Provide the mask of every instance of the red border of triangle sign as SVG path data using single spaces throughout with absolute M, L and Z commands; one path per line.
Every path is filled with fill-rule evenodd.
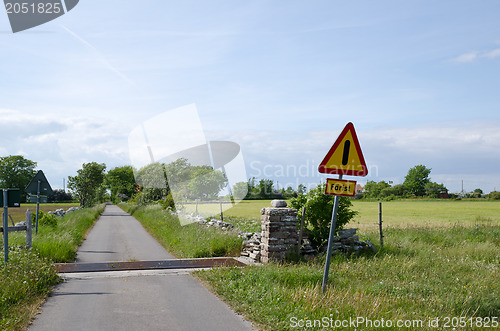
M 345 127 L 317 169 L 320 173 L 346 175 L 357 176 L 366 176 L 368 171 L 353 124 L 350 121 Z

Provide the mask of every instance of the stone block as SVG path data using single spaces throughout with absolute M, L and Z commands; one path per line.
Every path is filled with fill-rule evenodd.
M 342 238 L 347 238 L 351 237 L 355 235 L 357 231 L 357 229 L 343 229 L 338 232 L 339 237 Z
M 270 253 L 273 252 L 282 252 L 286 250 L 286 246 L 284 245 L 272 245 L 272 246 L 270 245 L 268 249 L 268 250 Z
M 251 253 L 250 252 L 249 257 L 255 260 L 258 260 L 260 257 L 260 253 Z
M 272 234 L 273 236 L 273 237 L 281 239 L 285 239 L 289 237 L 289 233 L 283 232 L 277 232 Z
M 287 207 L 287 205 L 286 201 L 277 199 L 271 201 L 271 206 L 275 208 L 282 208 Z
M 293 226 L 284 226 L 282 227 L 282 231 L 292 233 L 298 232 L 297 226 L 295 225 L 291 225 Z

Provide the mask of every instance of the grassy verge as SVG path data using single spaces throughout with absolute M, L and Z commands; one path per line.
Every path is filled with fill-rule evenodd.
M 104 205 L 90 209 L 84 209 L 73 212 L 58 220 L 57 226 L 52 226 L 39 224 L 38 236 L 33 234 L 33 248 L 30 252 L 24 248 L 25 242 L 25 232 L 9 233 L 9 261 L 6 265 L 3 261 L 3 250 L 0 265 L 0 330 L 24 330 L 30 321 L 35 316 L 38 307 L 42 304 L 52 287 L 60 281 L 53 267 L 53 262 L 70 262 L 74 260 L 78 248 L 88 232 L 104 209 Z M 3 236 L 0 240 L 1 247 L 3 247 Z
M 10 251 L 8 264 L 3 264 L 3 257 L 0 266 L 0 279 L 2 280 L 0 288 L 0 330 L 23 330 L 35 313 L 38 306 L 44 299 L 52 287 L 59 282 L 59 278 L 55 272 L 50 261 L 46 259 L 41 258 L 36 254 L 23 249 L 15 249 Z
M 333 329 L 333 324 L 360 318 L 373 321 L 392 321 L 394 329 L 432 329 L 428 323 L 440 317 L 439 329 L 444 328 L 445 318 L 462 317 L 475 327 L 476 317 L 500 317 L 500 225 L 482 224 L 475 226 L 457 225 L 437 231 L 429 227 L 392 228 L 386 231 L 389 239 L 384 248 L 373 256 L 351 257 L 334 257 L 330 271 L 330 283 L 325 294 L 321 293 L 323 262 L 289 265 L 270 264 L 258 267 L 222 268 L 199 272 L 195 274 L 236 310 L 243 314 L 266 330 L 290 330 L 305 329 L 312 330 Z M 369 330 L 380 329 L 368 324 L 358 324 L 357 329 Z M 353 324 L 341 326 L 336 329 L 355 329 Z M 399 320 L 403 322 L 403 328 L 395 327 Z M 368 234 L 375 241 L 376 233 Z
M 39 224 L 38 236 L 33 233 L 33 249 L 40 257 L 49 259 L 55 262 L 71 262 L 75 259 L 78 248 L 84 239 L 86 235 L 105 208 L 103 204 L 97 207 L 82 209 L 68 214 L 58 220 L 56 226 Z M 20 246 L 25 245 L 25 232 L 18 232 L 9 234 L 9 246 Z
M 190 224 L 185 226 L 181 226 L 178 219 L 156 205 L 141 207 L 135 205 L 122 203 L 119 206 L 123 209 L 138 219 L 149 233 L 172 254 L 178 257 L 185 258 L 194 258 L 224 256 L 239 256 L 242 244 L 242 239 L 238 238 L 238 233 L 234 231 L 224 231 L 213 228 L 208 228 L 195 224 Z

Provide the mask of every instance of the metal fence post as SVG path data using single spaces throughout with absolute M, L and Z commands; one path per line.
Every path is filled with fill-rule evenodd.
M 223 213 L 222 202 L 220 202 L 220 209 L 221 221 L 224 221 L 223 217 Z
M 8 191 L 7 189 L 3 189 L 3 205 L 4 209 L 3 214 L 3 230 L 4 250 L 4 262 L 7 263 L 8 261 L 8 209 Z
M 28 249 L 31 249 L 32 245 L 32 224 L 31 211 L 28 209 L 26 212 L 26 245 Z
M 305 218 L 306 208 L 305 204 L 303 207 L 302 214 L 301 222 L 300 227 L 299 235 L 298 248 L 298 252 L 300 253 L 302 245 L 303 237 L 303 230 Z
M 383 203 L 379 202 L 379 227 L 380 245 L 382 249 L 383 247 L 383 238 L 382 221 L 382 204 Z

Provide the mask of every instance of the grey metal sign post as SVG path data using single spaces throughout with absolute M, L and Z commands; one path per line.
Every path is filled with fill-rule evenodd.
M 331 223 L 328 244 L 327 253 L 323 278 L 322 283 L 322 292 L 325 292 L 328 279 L 329 270 L 332 251 L 332 246 L 335 230 L 337 216 L 340 198 L 337 194 L 335 197 L 332 213 Z M 339 175 L 339 179 L 342 179 L 343 175 Z
M 322 173 L 331 174 L 339 174 L 338 182 L 342 181 L 343 175 L 360 176 L 366 176 L 368 171 L 357 137 L 354 127 L 352 123 L 348 123 L 343 130 L 319 166 L 318 171 Z M 355 192 L 355 187 L 350 194 L 345 194 L 345 189 L 340 190 L 343 192 L 336 192 L 328 187 L 328 179 L 325 194 L 335 195 L 334 205 L 333 207 L 330 231 L 322 285 L 322 292 L 324 293 L 327 285 L 332 249 L 333 239 L 334 235 L 340 198 L 340 196 L 352 196 Z M 333 185 L 335 186 L 344 187 L 341 185 Z
M 37 182 L 37 196 L 36 219 L 35 232 L 36 236 L 38 232 L 38 225 L 39 211 L 40 193 L 40 186 L 41 182 L 39 179 Z
M 39 213 L 40 195 L 42 192 L 46 195 L 49 195 L 53 193 L 53 191 L 49 183 L 42 170 L 39 170 L 35 176 L 31 181 L 26 188 L 26 192 L 32 194 L 36 194 L 37 198 L 36 201 L 37 205 L 36 210 L 35 234 L 39 233 L 38 232 L 38 219 Z

